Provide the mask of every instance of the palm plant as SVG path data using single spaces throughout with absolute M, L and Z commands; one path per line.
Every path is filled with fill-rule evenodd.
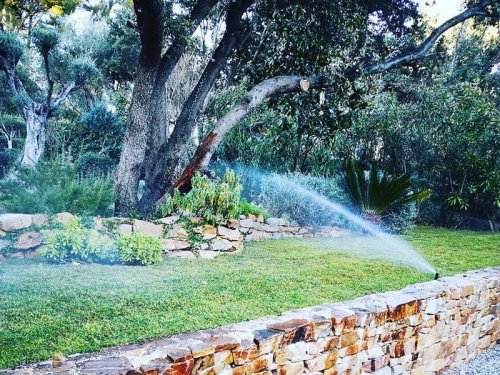
M 366 219 L 375 222 L 380 222 L 384 212 L 394 209 L 408 203 L 427 198 L 430 196 L 430 191 L 425 191 L 413 192 L 411 186 L 411 177 L 408 173 L 398 176 L 391 176 L 385 171 L 379 169 L 373 164 L 368 172 L 361 163 L 354 160 L 350 160 L 345 164 L 344 174 L 347 187 L 353 200 L 357 205 Z

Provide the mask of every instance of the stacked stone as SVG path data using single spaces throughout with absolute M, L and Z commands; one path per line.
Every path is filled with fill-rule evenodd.
M 500 269 L 487 269 L 410 286 L 398 292 L 391 292 L 367 296 L 343 303 L 327 304 L 288 312 L 278 317 L 271 317 L 173 337 L 158 341 L 108 350 L 96 355 L 74 356 L 64 361 L 48 362 L 25 368 L 4 372 L 4 374 L 116 374 L 137 375 L 141 374 L 188 375 L 280 375 L 319 374 L 331 375 L 350 374 L 437 374 L 462 362 L 470 360 L 484 349 L 495 346 L 500 339 Z
M 348 235 L 348 232 L 338 227 L 329 227 L 325 226 L 317 227 L 312 227 L 308 226 L 302 227 L 295 223 L 290 222 L 282 218 L 268 218 L 266 221 L 262 216 L 258 217 L 252 215 L 240 217 L 240 232 L 244 234 L 246 241 L 257 241 L 269 239 L 294 238 L 329 237 L 340 237 L 344 235 Z

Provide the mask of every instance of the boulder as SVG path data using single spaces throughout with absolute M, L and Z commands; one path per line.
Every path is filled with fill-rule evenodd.
M 236 241 L 240 239 L 241 235 L 238 229 L 230 229 L 224 226 L 220 225 L 219 225 L 217 229 L 217 232 L 219 236 L 225 239 L 232 241 Z
M 196 257 L 194 253 L 190 251 L 170 251 L 165 254 L 169 257 L 173 257 L 185 259 L 196 259 Z
M 243 219 L 245 220 L 240 220 L 240 227 L 246 228 L 250 228 L 258 230 L 261 230 L 262 225 L 254 220 L 250 219 Z
M 258 241 L 273 238 L 273 237 L 272 233 L 270 233 L 259 231 L 253 231 L 253 232 L 249 234 L 245 237 L 245 241 Z
M 239 227 L 239 221 L 235 219 L 232 219 L 228 221 L 225 226 L 231 229 L 238 229 Z
M 54 220 L 64 225 L 68 225 L 75 216 L 72 214 L 68 212 L 61 212 L 63 213 L 58 213 L 54 216 Z
M 232 248 L 232 244 L 229 240 L 216 238 L 218 239 L 211 240 L 210 247 L 213 251 L 228 251 Z
M 194 224 L 199 224 L 203 223 L 204 219 L 200 217 L 191 217 L 189 220 Z
M 44 214 L 34 214 L 36 215 L 32 215 L 32 224 L 36 226 L 43 226 L 47 224 L 48 224 L 49 220 L 48 216 Z
M 179 220 L 180 216 L 178 215 L 174 215 L 166 217 L 165 217 L 158 220 L 159 223 L 166 225 L 170 225 L 174 224 Z
M 181 224 L 175 224 L 168 232 L 168 238 L 179 239 L 188 239 L 189 235 L 187 231 L 183 228 Z
M 31 231 L 29 232 L 23 233 L 19 236 L 17 240 L 12 246 L 16 249 L 24 250 L 33 249 L 41 245 L 43 241 L 41 234 L 39 232 Z
M 285 226 L 289 224 L 286 219 L 281 218 L 277 218 L 271 217 L 266 220 L 266 223 L 272 226 Z
M 186 241 L 170 239 L 164 239 L 160 242 L 162 242 L 162 246 L 164 251 L 170 251 L 177 250 L 190 249 L 190 244 Z
M 195 228 L 194 231 L 202 236 L 203 240 L 209 240 L 214 238 L 217 236 L 217 232 L 216 228 L 212 225 L 208 224 L 205 225 L 200 227 Z
M 4 237 L 8 234 L 7 233 L 1 230 L 0 231 L 0 237 Z
M 26 228 L 32 225 L 32 215 L 26 214 L 2 214 L 0 217 L 0 230 L 7 232 L 11 232 Z
M 262 227 L 262 231 L 268 232 L 271 233 L 276 233 L 280 231 L 280 229 L 276 226 L 275 226 L 268 224 L 263 224 Z
M 162 237 L 163 235 L 163 226 L 146 221 L 137 219 L 134 219 L 133 224 L 133 231 L 155 237 Z
M 118 224 L 116 228 L 116 231 L 121 234 L 131 234 L 133 230 L 133 226 L 130 224 Z

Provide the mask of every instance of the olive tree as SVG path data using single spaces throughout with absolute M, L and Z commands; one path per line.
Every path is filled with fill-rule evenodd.
M 38 98 L 34 95 L 30 95 L 17 71 L 23 52 L 23 45 L 15 34 L 5 31 L 0 32 L 0 69 L 4 72 L 10 91 L 14 95 L 26 124 L 26 137 L 21 161 L 22 165 L 31 167 L 36 165 L 44 153 L 46 136 L 46 127 L 48 118 L 55 115 L 62 103 L 66 101 L 71 93 L 80 88 L 92 77 L 98 72 L 90 60 L 83 58 L 58 54 L 59 36 L 55 30 L 47 28 L 40 28 L 33 31 L 33 41 L 41 57 L 45 80 L 45 85 L 41 86 L 45 94 Z M 58 58 L 55 62 L 52 58 L 55 53 Z M 57 81 L 53 72 L 57 69 Z M 64 77 L 65 81 L 59 80 L 60 77 Z

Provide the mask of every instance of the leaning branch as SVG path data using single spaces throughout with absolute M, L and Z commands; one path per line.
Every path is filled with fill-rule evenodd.
M 425 57 L 430 49 L 432 48 L 437 41 L 446 31 L 472 17 L 484 15 L 484 9 L 498 0 L 485 0 L 475 6 L 471 7 L 454 17 L 448 20 L 435 29 L 433 31 L 418 47 L 411 51 L 407 52 L 386 60 L 384 62 L 357 67 L 353 70 L 361 74 L 365 75 L 381 73 L 393 68 L 400 66 Z
M 64 86 L 63 87 L 58 95 L 50 107 L 50 112 L 54 111 L 55 110 L 61 105 L 63 101 L 65 101 L 71 92 L 72 91 L 76 88 L 77 88 L 76 84 L 74 81 L 70 81 L 69 83 Z

